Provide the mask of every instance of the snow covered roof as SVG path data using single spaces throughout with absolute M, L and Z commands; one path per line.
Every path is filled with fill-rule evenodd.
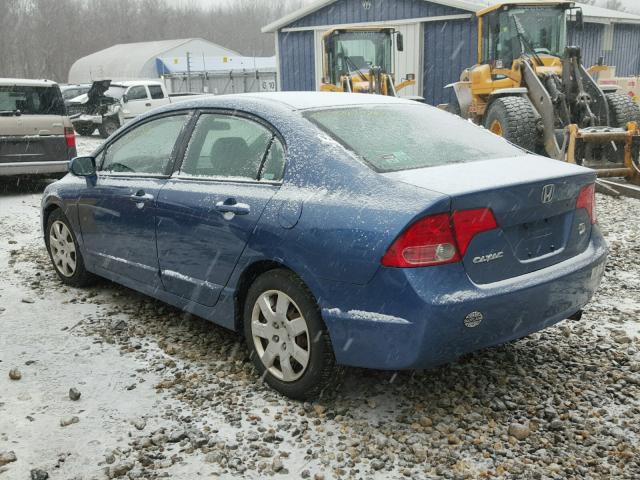
M 118 44 L 78 59 L 72 66 L 69 72 L 69 83 L 78 83 L 107 78 L 117 80 L 127 79 L 146 78 L 155 76 L 155 59 L 160 56 L 169 55 L 174 51 L 191 49 L 194 55 L 239 55 L 237 52 L 200 38 L 179 39 L 122 44 Z
M 58 84 L 54 81 L 43 79 L 34 79 L 12 78 L 0 78 L 0 86 L 23 86 L 46 87 L 50 87 Z
M 328 107 L 337 107 L 355 105 L 380 104 L 402 104 L 419 105 L 411 100 L 396 97 L 355 93 L 321 92 L 262 92 L 260 93 L 245 93 L 234 96 L 241 98 L 251 97 L 269 100 L 284 104 L 293 109 L 298 110 Z M 224 96 L 220 96 L 216 98 L 221 98 Z
M 576 2 L 576 5 L 582 7 L 584 15 L 586 21 L 593 23 L 640 23 L 640 16 L 624 12 L 583 4 Z M 262 28 L 263 33 L 275 32 L 291 23 L 335 2 L 336 0 L 316 0 L 308 5 L 289 14 L 281 18 Z M 492 4 L 498 3 L 497 0 L 424 0 L 431 2 L 475 13 L 483 9 Z

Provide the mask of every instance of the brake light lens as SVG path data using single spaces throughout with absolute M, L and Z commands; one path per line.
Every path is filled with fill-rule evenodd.
M 487 208 L 482 209 L 466 210 L 454 212 L 452 216 L 457 242 L 461 257 L 465 255 L 468 247 L 474 236 L 482 232 L 492 230 L 497 228 L 497 223 L 491 209 Z
M 66 143 L 68 148 L 71 148 L 76 147 L 76 142 L 75 133 L 73 129 L 74 128 L 65 127 L 64 131 Z
M 587 212 L 592 224 L 596 224 L 597 222 L 596 212 L 595 205 L 595 184 L 592 184 L 585 187 L 580 191 L 576 204 L 576 209 L 584 208 Z
M 474 236 L 481 232 L 498 228 L 491 209 L 477 209 L 473 210 L 456 211 L 453 215 L 445 213 L 428 216 L 418 220 L 400 235 L 389 248 L 383 257 L 381 262 L 383 266 L 409 268 L 439 265 L 457 262 L 461 260 Z

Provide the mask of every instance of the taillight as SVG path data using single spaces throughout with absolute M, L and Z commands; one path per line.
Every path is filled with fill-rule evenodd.
M 456 211 L 453 215 L 445 213 L 428 216 L 418 220 L 400 235 L 389 248 L 382 259 L 382 265 L 390 267 L 420 267 L 447 264 L 460 261 L 473 237 L 481 232 L 498 228 L 491 209 L 477 209 L 473 210 Z
M 592 184 L 585 187 L 580 191 L 576 204 L 576 209 L 584 208 L 587 212 L 592 224 L 596 224 L 597 222 L 595 204 L 595 184 Z
M 65 127 L 64 131 L 66 143 L 68 148 L 71 148 L 76 147 L 76 143 L 75 134 L 73 128 Z
M 455 211 L 452 216 L 457 242 L 461 257 L 464 256 L 470 243 L 474 236 L 482 232 L 492 230 L 498 227 L 495 218 L 491 209 L 484 208 L 471 210 Z

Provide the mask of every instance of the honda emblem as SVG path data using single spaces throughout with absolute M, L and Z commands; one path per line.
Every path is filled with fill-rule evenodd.
M 542 190 L 542 195 L 541 199 L 543 204 L 547 204 L 552 202 L 554 198 L 555 190 L 555 185 L 551 184 L 547 185 L 545 185 Z

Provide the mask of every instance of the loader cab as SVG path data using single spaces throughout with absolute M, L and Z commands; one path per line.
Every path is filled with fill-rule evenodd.
M 562 58 L 567 42 L 567 10 L 570 5 L 564 4 L 545 6 L 536 6 L 515 4 L 501 6 L 479 14 L 480 32 L 479 64 L 489 65 L 492 70 L 511 70 L 515 60 L 524 57 L 532 57 L 539 63 L 548 57 Z
M 392 74 L 394 61 L 394 42 L 397 50 L 402 51 L 402 36 L 392 28 L 380 28 L 378 29 L 335 29 L 328 32 L 324 37 L 324 63 L 323 84 L 330 84 L 340 87 L 343 77 L 363 77 L 369 74 L 372 68 L 379 67 L 383 73 Z

